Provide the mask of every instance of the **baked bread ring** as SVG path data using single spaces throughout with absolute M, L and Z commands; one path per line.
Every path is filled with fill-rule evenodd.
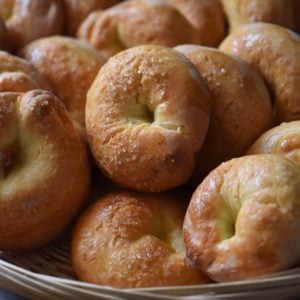
M 123 50 L 136 46 L 146 44 L 163 45 L 161 46 L 173 47 L 179 44 L 188 43 L 198 43 L 198 35 L 196 31 L 181 13 L 174 7 L 162 0 L 132 0 L 123 2 L 104 11 L 100 11 L 91 13 L 79 28 L 77 36 L 78 38 L 86 41 L 99 50 L 104 57 L 108 58 Z
M 227 0 L 221 0 L 223 7 L 228 19 L 230 31 L 232 32 L 249 23 L 258 22 L 262 22 L 273 23 L 287 28 L 294 29 L 295 25 L 294 10 L 294 0 Z
M 63 101 L 71 116 L 83 134 L 85 131 L 85 113 L 86 95 L 89 88 L 97 74 L 100 68 L 104 64 L 104 60 L 98 52 L 87 44 L 81 41 L 71 38 L 56 36 L 41 39 L 34 41 L 20 51 L 20 55 L 27 60 L 41 72 L 51 85 L 55 94 Z
M 170 194 L 155 194 L 155 195 L 121 191 L 104 196 L 95 203 L 81 216 L 74 229 L 73 233 L 71 258 L 74 271 L 80 280 L 104 285 L 108 285 L 120 288 L 132 288 L 158 286 L 195 284 L 207 283 L 208 279 L 201 271 L 195 270 L 185 263 L 185 251 L 182 239 L 182 226 L 186 205 L 183 197 Z
M 67 34 L 74 36 L 76 33 L 81 22 L 93 11 L 100 9 L 105 9 L 111 6 L 120 2 L 120 0 L 83 0 L 85 1 L 79 0 L 63 0 L 64 7 L 65 13 L 65 25 Z
M 210 124 L 206 138 L 202 147 L 196 158 L 196 163 L 192 181 L 198 185 L 201 180 L 213 169 L 222 162 L 235 157 L 243 155 L 250 145 L 264 132 L 272 126 L 272 110 L 270 98 L 268 91 L 260 75 L 250 66 L 239 58 L 228 55 L 216 49 L 203 47 L 194 45 L 182 45 L 174 49 L 181 52 L 185 55 L 194 63 L 209 89 L 212 100 L 212 108 Z
M 98 165 L 107 177 L 119 185 L 131 189 L 150 192 L 164 191 L 183 184 L 190 176 L 194 167 L 194 154 L 199 151 L 202 144 L 208 127 L 210 110 L 210 99 L 206 87 L 194 66 L 181 54 L 169 48 L 146 45 L 132 48 L 122 52 L 111 58 L 100 70 L 87 95 L 86 116 L 87 134 L 91 150 Z
M 218 282 L 234 281 L 272 273 L 289 268 L 300 262 L 300 170 L 299 165 L 278 155 L 265 154 L 261 155 L 244 156 L 224 163 L 209 174 L 196 190 L 189 205 L 184 222 L 183 231 L 184 240 L 188 259 L 191 264 L 205 272 L 209 277 Z
M 286 157 L 299 163 L 300 161 L 300 121 L 294 121 L 292 122 L 284 123 L 266 132 L 260 137 L 258 138 L 248 151 L 248 154 L 264 154 L 262 153 L 271 154 L 277 154 L 282 155 Z
M 47 244 L 63 232 L 75 216 L 85 200 L 89 189 L 89 166 L 85 146 L 75 130 L 67 112 L 59 99 L 49 92 L 38 90 L 25 93 L 0 93 L 0 243 L 0 250 L 12 250 L 16 251 L 29 250 Z
M 282 122 L 300 119 L 300 95 L 299 91 L 300 81 L 300 37 L 296 34 L 282 27 L 276 25 L 264 23 L 254 23 L 245 26 L 227 37 L 220 46 L 220 49 L 226 52 L 240 57 L 255 67 L 263 77 L 274 99 L 274 104 L 276 123 L 280 124 Z
M 60 0 L 0 0 L 0 16 L 4 19 L 13 45 L 17 48 L 21 47 L 33 40 L 39 38 L 51 35 L 60 34 L 63 28 L 63 8 Z
M 199 39 L 199 44 L 207 46 L 217 47 L 223 39 L 225 35 L 225 31 L 226 27 L 225 22 L 225 17 L 219 0 L 165 0 L 170 4 L 176 7 L 194 27 L 197 30 Z
M 27 61 L 3 51 L 0 51 L 0 92 L 25 92 L 31 90 L 38 89 L 51 90 L 50 86 L 41 74 Z

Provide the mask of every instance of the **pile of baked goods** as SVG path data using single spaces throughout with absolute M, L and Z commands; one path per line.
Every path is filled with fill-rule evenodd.
M 72 229 L 72 248 L 70 254 L 74 271 L 79 280 L 122 288 L 199 284 L 240 280 L 273 273 L 296 266 L 300 261 L 300 38 L 300 0 L 126 0 L 0 0 L 0 251 L 29 251 L 49 244 L 68 230 Z M 90 202 L 89 198 L 92 186 L 99 191 L 99 200 Z

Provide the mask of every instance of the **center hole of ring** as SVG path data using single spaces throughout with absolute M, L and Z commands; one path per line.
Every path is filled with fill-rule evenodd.
M 1 17 L 3 21 L 7 21 L 8 20 L 12 17 L 14 9 L 15 4 L 15 0 L 10 0 L 8 1 L 4 1 L 4 3 L 1 3 L 0 17 Z
M 146 121 L 145 122 L 150 124 L 154 122 L 154 114 L 152 110 L 150 110 L 148 106 L 144 104 L 141 104 L 141 112 L 142 120 Z
M 13 170 L 19 164 L 20 160 L 19 154 L 21 150 L 20 151 L 20 146 L 16 143 L 7 147 L 0 152 L 0 167 L 2 168 L 4 176 L 6 179 Z
M 149 108 L 147 104 L 142 102 L 138 102 L 133 105 L 127 110 L 126 114 L 131 123 L 136 124 L 144 123 L 151 124 L 154 122 L 155 118 L 154 112 Z
M 169 243 L 169 236 L 168 223 L 165 219 L 163 215 L 158 215 L 156 218 L 155 227 L 155 231 L 154 235 L 160 240 L 164 242 Z
M 222 213 L 220 213 L 217 219 L 217 224 L 221 237 L 222 240 L 224 240 L 232 238 L 236 233 L 236 225 L 237 215 L 234 214 L 231 210 L 232 209 L 225 208 L 223 206 Z
M 225 230 L 226 238 L 227 239 L 228 239 L 234 236 L 235 234 L 235 220 L 232 220 L 232 222 L 227 222 L 226 227 L 226 232 Z

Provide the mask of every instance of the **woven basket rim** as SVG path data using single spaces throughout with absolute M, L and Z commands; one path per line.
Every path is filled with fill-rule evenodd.
M 168 299 L 172 300 L 179 299 L 209 299 L 214 300 L 222 298 L 223 299 L 263 299 L 270 297 L 269 299 L 281 299 L 280 296 L 284 299 L 288 296 L 300 295 L 300 265 L 295 268 L 285 271 L 266 276 L 257 277 L 252 279 L 223 283 L 211 283 L 200 285 L 153 287 L 129 289 L 123 289 L 83 282 L 74 279 L 74 274 L 72 270 L 70 258 L 70 236 L 71 232 L 67 230 L 61 237 L 44 247 L 35 250 L 27 255 L 13 253 L 7 256 L 0 250 L 0 288 L 5 288 L 20 295 L 34 299 L 127 299 Z M 55 265 L 52 271 L 48 269 Z
M 31 283 L 34 289 L 34 283 L 42 288 L 46 284 L 48 290 L 55 290 L 59 288 L 62 294 L 64 290 L 85 293 L 88 299 L 88 293 L 92 297 L 94 294 L 100 297 L 110 299 L 111 295 L 115 299 L 127 299 L 132 298 L 132 296 L 155 299 L 180 299 L 181 296 L 203 296 L 207 297 L 209 293 L 211 299 L 220 299 L 217 297 L 224 294 L 231 295 L 238 295 L 242 293 L 250 295 L 255 292 L 263 292 L 267 290 L 271 291 L 282 288 L 297 287 L 300 293 L 300 268 L 297 268 L 262 277 L 258 277 L 253 279 L 223 283 L 211 283 L 203 285 L 175 286 L 143 288 L 127 289 L 122 289 L 82 282 L 34 272 L 21 267 L 1 259 L 0 260 L 0 279 L 3 271 L 10 271 L 14 274 L 19 274 L 21 279 L 23 275 Z

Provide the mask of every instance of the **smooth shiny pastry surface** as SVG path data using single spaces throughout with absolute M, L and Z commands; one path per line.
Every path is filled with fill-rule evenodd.
M 208 87 L 212 100 L 212 108 L 210 124 L 203 146 L 196 157 L 196 164 L 192 180 L 198 185 L 201 180 L 214 168 L 222 162 L 231 158 L 243 155 L 250 145 L 264 132 L 272 126 L 272 110 L 270 97 L 267 89 L 260 75 L 250 66 L 239 58 L 231 56 L 216 49 L 192 45 L 182 45 L 173 48 L 182 53 L 193 62 Z
M 138 46 L 122 52 L 112 58 L 102 67 L 90 89 L 87 96 L 86 119 L 87 133 L 91 150 L 98 165 L 109 178 L 119 185 L 136 190 L 152 192 L 164 191 L 183 184 L 190 176 L 194 167 L 194 155 L 200 150 L 208 127 L 211 102 L 207 89 L 196 69 L 185 56 L 171 49 L 158 46 Z
M 257 22 L 262 22 L 273 23 L 287 28 L 294 29 L 295 25 L 294 6 L 294 0 L 221 0 L 225 13 L 226 13 L 231 33 L 232 32 L 247 24 Z
M 188 266 L 185 261 L 185 251 L 182 239 L 182 225 L 186 207 L 185 199 L 179 195 L 169 194 L 144 194 L 132 192 L 116 192 L 102 197 L 95 203 L 81 216 L 74 229 L 72 243 L 72 264 L 78 278 L 83 281 L 122 288 L 132 288 L 158 286 L 198 284 L 205 283 L 209 280 L 203 273 Z
M 300 121 L 295 121 L 291 122 L 283 123 L 282 124 L 266 132 L 255 141 L 248 151 L 248 154 L 264 154 L 262 153 L 271 154 L 277 154 L 282 155 L 286 157 L 299 163 L 300 161 Z
M 173 47 L 179 44 L 188 43 L 199 43 L 197 31 L 177 9 L 163 0 L 131 0 L 125 1 L 106 10 L 95 12 L 90 14 L 81 25 L 78 31 L 77 37 L 88 42 L 93 46 L 99 50 L 104 57 L 108 58 L 123 50 L 136 46 L 145 44 L 149 44 Z
M 25 92 L 31 90 L 38 89 L 51 90 L 51 88 L 47 81 L 37 69 L 27 61 L 16 56 L 10 54 L 4 51 L 0 51 L 0 92 Z
M 61 34 L 63 27 L 63 8 L 60 0 L 0 0 L 0 16 L 4 20 L 8 30 L 10 38 L 15 48 L 18 49 L 33 40 L 50 35 Z
M 226 27 L 226 23 L 225 16 L 223 12 L 222 7 L 219 0 L 165 0 L 170 4 L 177 8 L 193 26 L 196 30 L 198 34 L 199 40 L 199 44 L 206 46 L 211 46 L 217 47 L 225 36 Z
M 47 244 L 60 235 L 67 227 L 78 212 L 86 198 L 89 190 L 89 166 L 85 146 L 79 137 L 65 108 L 59 99 L 49 92 L 38 90 L 25 93 L 0 93 L 0 250 L 9 250 L 18 251 L 29 250 Z
M 295 33 L 285 28 L 276 25 L 264 23 L 253 23 L 245 26 L 229 35 L 221 44 L 220 49 L 230 54 L 235 55 L 243 59 L 256 68 L 258 72 L 262 75 L 273 98 L 276 123 L 279 124 L 285 121 L 291 121 L 300 119 L 300 95 L 299 91 L 300 81 L 300 37 Z
M 194 266 L 205 272 L 209 277 L 218 282 L 223 282 L 246 279 L 278 272 L 294 266 L 300 261 L 300 170 L 299 165 L 278 155 L 265 154 L 248 156 L 234 159 L 222 164 L 208 175 L 195 192 L 190 202 L 184 222 L 183 233 L 188 260 Z
M 86 95 L 88 90 L 102 65 L 104 64 L 104 60 L 98 52 L 83 41 L 79 41 L 75 39 L 66 37 L 54 36 L 56 37 L 49 37 L 37 40 L 29 44 L 20 51 L 21 56 L 27 60 L 41 72 L 51 85 L 54 93 L 62 100 L 67 108 L 76 124 L 80 127 L 83 132 L 85 131 L 85 113 Z
M 120 2 L 120 0 L 63 0 L 63 2 L 65 13 L 65 22 L 66 32 L 70 35 L 74 36 L 76 32 L 81 23 L 91 12 L 96 10 L 105 9 L 111 6 Z

